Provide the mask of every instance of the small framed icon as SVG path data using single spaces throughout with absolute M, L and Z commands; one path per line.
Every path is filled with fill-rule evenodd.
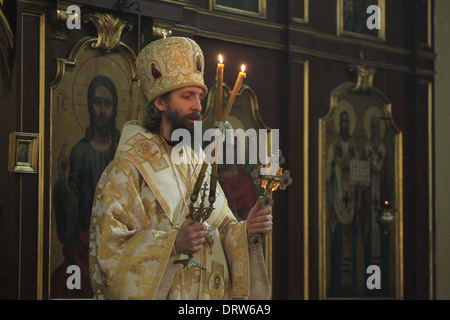
M 39 135 L 34 133 L 16 132 L 10 133 L 9 158 L 9 171 L 19 173 L 37 173 L 38 153 L 38 139 Z

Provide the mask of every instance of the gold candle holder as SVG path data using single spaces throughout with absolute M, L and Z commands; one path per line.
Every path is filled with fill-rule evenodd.
M 206 195 L 207 183 L 205 182 L 203 189 L 202 187 L 208 166 L 208 162 L 205 159 L 200 170 L 197 180 L 190 198 L 189 213 L 187 217 L 192 219 L 196 223 L 200 222 L 205 224 L 206 228 L 206 241 L 210 248 L 210 251 L 214 243 L 214 233 L 211 227 L 205 222 L 210 216 L 214 208 L 213 205 L 216 199 L 215 195 L 217 183 L 217 162 L 215 161 L 212 165 L 209 195 L 209 206 L 206 206 L 204 202 Z M 220 62 L 217 69 L 216 109 L 215 113 L 216 127 L 225 121 L 231 109 L 237 94 L 246 75 L 245 72 L 245 65 L 242 65 L 242 70 L 239 74 L 232 92 L 226 105 L 224 113 L 222 115 L 222 100 L 223 72 L 224 64 L 221 56 L 219 55 Z M 205 270 L 205 267 L 193 260 L 193 255 L 189 255 L 187 259 L 180 259 L 173 262 L 176 264 L 182 264 L 185 269 L 189 269 L 192 267 L 197 267 Z M 203 191 L 199 206 L 194 206 L 198 199 L 199 194 L 201 190 Z M 214 157 L 215 152 L 211 154 Z
M 376 218 L 377 222 L 379 225 L 384 234 L 388 234 L 389 231 L 395 221 L 395 215 L 396 209 L 390 207 L 389 201 L 385 201 L 383 206 L 379 209 L 378 210 L 378 214 Z
M 213 203 L 209 202 L 209 206 L 205 206 L 205 199 L 208 185 L 206 181 L 202 189 L 203 192 L 201 197 L 201 201 L 199 206 L 194 206 L 198 198 L 198 194 L 191 194 L 191 202 L 189 206 L 189 213 L 187 217 L 192 219 L 196 223 L 206 223 L 206 242 L 211 248 L 214 242 L 214 234 L 212 228 L 205 222 L 210 216 L 214 208 Z M 192 267 L 196 267 L 205 270 L 207 269 L 193 259 L 193 255 L 188 255 L 188 259 L 183 259 L 175 260 L 173 264 L 182 264 L 184 269 L 189 269 Z

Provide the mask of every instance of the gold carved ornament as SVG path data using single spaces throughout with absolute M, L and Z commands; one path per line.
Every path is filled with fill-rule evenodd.
M 116 50 L 120 47 L 120 40 L 122 32 L 125 27 L 130 31 L 132 30 L 132 24 L 127 23 L 127 21 L 115 17 L 110 14 L 94 13 L 88 13 L 84 15 L 83 20 L 86 23 L 92 21 L 97 29 L 98 33 L 98 37 L 97 42 L 92 44 L 92 48 L 98 49 L 104 53 L 109 53 Z
M 372 89 L 373 85 L 373 78 L 376 71 L 376 69 L 375 68 L 362 65 L 350 65 L 348 68 L 349 71 L 353 71 L 356 72 L 357 78 L 356 86 L 352 89 L 349 91 L 353 92 L 357 92 L 366 93 Z

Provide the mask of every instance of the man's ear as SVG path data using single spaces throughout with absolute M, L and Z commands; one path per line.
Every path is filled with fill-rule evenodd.
M 160 97 L 159 97 L 155 99 L 154 104 L 156 108 L 160 111 L 165 111 L 166 106 L 164 100 Z

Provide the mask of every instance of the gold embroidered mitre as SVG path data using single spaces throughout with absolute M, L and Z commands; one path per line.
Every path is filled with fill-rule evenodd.
M 169 37 L 154 41 L 147 45 L 139 54 L 136 61 L 137 73 L 143 92 L 149 102 L 153 101 L 160 96 L 173 90 L 188 86 L 194 86 L 202 88 L 206 94 L 208 90 L 204 83 L 204 58 L 202 50 L 196 42 L 191 39 L 183 37 Z

